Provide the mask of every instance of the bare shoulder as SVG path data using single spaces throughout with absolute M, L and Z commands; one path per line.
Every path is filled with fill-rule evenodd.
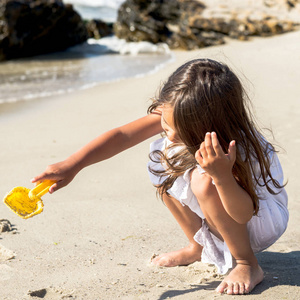
M 200 173 L 196 166 L 191 172 L 190 176 L 191 184 L 191 188 L 193 192 L 196 197 L 210 194 L 211 192 L 215 192 L 216 188 L 212 182 L 212 178 L 206 173 Z

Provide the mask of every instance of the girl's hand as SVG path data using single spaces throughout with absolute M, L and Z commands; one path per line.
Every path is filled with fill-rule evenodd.
M 195 157 L 197 161 L 204 170 L 213 178 L 215 182 L 224 179 L 232 174 L 232 168 L 234 164 L 236 157 L 236 148 L 235 141 L 231 141 L 229 145 L 228 154 L 225 154 L 220 145 L 217 136 L 215 132 L 210 133 L 206 133 L 204 142 L 201 143 L 199 150 L 195 153 Z
M 48 166 L 45 171 L 31 180 L 32 183 L 37 183 L 41 182 L 45 180 L 50 180 L 57 181 L 50 187 L 49 192 L 50 194 L 67 185 L 70 183 L 78 172 L 75 167 L 77 165 L 71 159 L 67 159 L 67 160 L 51 165 Z

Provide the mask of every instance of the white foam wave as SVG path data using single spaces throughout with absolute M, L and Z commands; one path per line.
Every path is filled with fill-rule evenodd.
M 161 45 L 154 45 L 150 43 L 129 43 L 130 47 L 125 41 L 114 38 L 108 39 L 104 42 L 99 40 L 90 40 L 85 44 L 74 47 L 68 51 L 57 54 L 48 55 L 37 59 L 10 61 L 2 63 L 0 71 L 0 103 L 9 103 L 21 101 L 27 101 L 38 98 L 60 95 L 78 90 L 90 88 L 103 83 L 119 81 L 128 78 L 134 78 L 146 76 L 156 72 L 172 61 L 174 57 L 167 46 Z
M 97 7 L 110 7 L 116 9 L 118 9 L 120 6 L 125 0 L 65 0 L 62 2 L 66 3 L 70 3 L 71 4 L 84 6 Z
M 167 44 L 163 43 L 153 44 L 149 42 L 127 42 L 123 39 L 119 39 L 115 36 L 110 37 L 106 37 L 98 40 L 90 39 L 86 42 L 90 45 L 96 45 L 106 47 L 106 50 L 119 53 L 123 55 L 129 54 L 130 55 L 137 55 L 143 53 L 145 53 L 169 54 L 170 50 Z

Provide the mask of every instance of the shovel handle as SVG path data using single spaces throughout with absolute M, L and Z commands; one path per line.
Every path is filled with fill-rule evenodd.
M 46 194 L 49 190 L 49 188 L 57 181 L 48 180 L 46 180 L 42 182 L 34 188 L 30 190 L 29 194 L 29 198 L 31 198 L 31 199 L 36 197 L 39 198 Z

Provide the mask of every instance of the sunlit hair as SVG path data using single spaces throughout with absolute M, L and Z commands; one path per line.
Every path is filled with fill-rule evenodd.
M 283 188 L 272 176 L 270 169 L 269 153 L 275 151 L 273 146 L 264 139 L 259 132 L 249 108 L 249 100 L 238 77 L 224 64 L 208 59 L 197 59 L 185 63 L 174 72 L 163 86 L 158 96 L 147 110 L 149 114 L 165 104 L 172 106 L 175 130 L 183 144 L 174 144 L 168 147 L 165 153 L 159 150 L 150 153 L 150 159 L 165 166 L 165 171 L 149 170 L 159 176 L 166 176 L 166 180 L 157 187 L 161 196 L 171 188 L 175 180 L 188 169 L 196 166 L 195 153 L 203 141 L 207 132 L 216 132 L 223 151 L 227 154 L 230 141 L 235 140 L 237 147 L 236 161 L 233 167 L 233 174 L 238 183 L 250 196 L 253 202 L 255 215 L 259 209 L 259 200 L 255 190 L 256 185 L 265 186 L 271 194 L 277 194 L 271 187 L 271 183 L 275 188 Z M 254 177 L 254 160 L 258 161 L 261 173 L 259 177 Z M 176 153 L 170 156 L 170 149 L 178 145 L 182 146 L 180 151 L 172 151 Z

